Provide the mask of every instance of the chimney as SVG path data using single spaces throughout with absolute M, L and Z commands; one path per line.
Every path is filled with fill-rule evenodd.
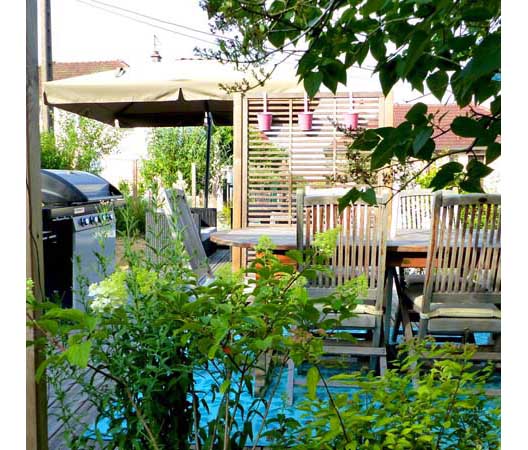
M 152 62 L 160 62 L 162 58 L 158 50 L 154 50 L 152 54 L 151 53 L 151 58 Z

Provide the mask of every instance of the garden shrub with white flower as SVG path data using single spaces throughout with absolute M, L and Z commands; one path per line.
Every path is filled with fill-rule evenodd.
M 152 262 L 141 253 L 132 251 L 130 241 L 124 246 L 128 267 L 89 287 L 86 312 L 64 309 L 51 302 L 37 303 L 28 287 L 28 305 L 42 313 L 38 320 L 29 320 L 44 335 L 33 343 L 43 348 L 47 357 L 37 376 L 45 376 L 57 392 L 60 419 L 66 423 L 65 440 L 69 448 L 146 449 L 241 449 L 246 445 L 254 446 L 264 437 L 278 448 L 323 449 L 359 448 L 498 448 L 498 412 L 487 407 L 488 398 L 482 393 L 483 376 L 467 364 L 471 349 L 466 349 L 463 357 L 433 367 L 416 387 L 412 381 L 418 377 L 423 367 L 406 360 L 382 379 L 371 374 L 343 375 L 347 381 L 360 387 L 348 395 L 332 393 L 322 372 L 322 340 L 340 324 L 326 315 L 336 313 L 344 320 L 354 314 L 357 298 L 365 287 L 364 279 L 354 280 L 327 297 L 316 300 L 324 305 L 320 311 L 306 292 L 306 281 L 327 270 L 325 262 L 335 248 L 335 231 L 315 239 L 316 248 L 305 253 L 294 250 L 287 253 L 302 269 L 282 264 L 271 251 L 270 242 L 261 241 L 258 257 L 244 273 L 258 276 L 245 282 L 242 275 L 228 272 L 207 285 L 200 285 L 190 269 L 182 241 L 177 238 Z M 280 397 L 279 380 L 290 357 L 297 366 L 309 362 L 308 393 L 301 407 L 312 420 L 300 421 L 283 413 L 274 416 L 270 413 L 272 401 Z M 97 410 L 106 427 L 93 428 L 74 412 L 64 389 L 64 381 L 74 381 Z M 206 392 L 200 391 L 197 376 L 210 376 L 211 383 Z M 414 425 L 403 416 L 414 410 L 414 400 L 422 413 L 413 415 Z M 426 411 L 431 411 L 433 420 L 446 426 L 429 428 Z M 260 372 L 264 385 L 259 392 L 254 388 L 255 376 Z M 320 379 L 325 387 L 325 398 L 318 398 L 316 387 Z M 209 401 L 218 404 L 214 411 Z

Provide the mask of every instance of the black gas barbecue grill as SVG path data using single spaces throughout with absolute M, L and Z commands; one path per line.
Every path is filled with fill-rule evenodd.
M 116 232 L 114 208 L 124 203 L 123 195 L 116 188 L 101 177 L 83 171 L 55 170 L 46 170 L 41 170 L 42 182 L 44 266 L 45 272 L 45 291 L 47 297 L 60 299 L 63 307 L 84 308 L 81 288 L 103 279 L 105 275 L 99 261 L 101 256 L 108 262 L 105 268 L 106 276 L 114 271 L 115 263 L 115 242 Z

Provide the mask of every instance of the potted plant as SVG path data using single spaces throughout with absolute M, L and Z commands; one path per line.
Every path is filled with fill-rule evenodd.
M 353 130 L 357 129 L 358 124 L 358 120 L 359 114 L 353 110 L 353 106 L 352 93 L 349 93 L 349 111 L 345 113 L 343 118 L 346 130 Z
M 299 127 L 304 131 L 310 131 L 312 128 L 313 116 L 313 112 L 310 112 L 308 108 L 308 98 L 306 92 L 304 95 L 304 112 L 299 113 L 298 118 Z
M 265 92 L 263 95 L 263 112 L 257 114 L 258 126 L 260 131 L 268 131 L 271 129 L 272 119 L 272 114 L 267 111 L 267 95 Z

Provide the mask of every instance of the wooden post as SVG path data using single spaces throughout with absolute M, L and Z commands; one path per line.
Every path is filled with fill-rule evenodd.
M 191 186 L 192 206 L 196 208 L 196 194 L 197 196 L 196 189 L 196 163 L 191 163 Z
M 132 190 L 132 194 L 134 198 L 137 198 L 138 194 L 138 161 L 137 159 L 133 161 L 133 173 Z
M 242 115 L 243 111 L 243 96 L 240 92 L 234 95 L 233 115 L 233 206 L 232 229 L 242 228 L 242 196 L 243 189 L 242 185 L 243 181 L 243 125 L 243 119 Z M 235 270 L 240 268 L 242 264 L 242 249 L 233 247 L 232 250 L 232 266 Z
M 52 46 L 51 19 L 51 0 L 40 0 L 40 19 L 41 41 L 41 68 L 40 75 L 42 90 L 44 86 L 44 82 L 53 80 Z M 42 119 L 42 124 L 43 130 L 48 131 L 53 129 L 52 107 L 49 107 L 43 104 Z
M 35 297 L 40 301 L 44 295 L 44 277 L 42 235 L 41 189 L 40 170 L 39 102 L 37 21 L 38 11 L 36 0 L 26 0 L 26 154 L 26 277 L 33 279 Z M 26 450 L 47 450 L 47 410 L 46 383 L 43 378 L 40 383 L 36 383 L 35 372 L 42 360 L 42 354 L 29 347 L 26 351 Z M 28 339 L 33 339 L 38 336 L 36 330 L 27 328 L 26 334 Z
M 386 97 L 381 96 L 379 106 L 379 127 L 393 127 L 393 93 L 391 90 Z M 392 192 L 392 180 L 391 185 L 381 189 L 381 193 L 387 193 L 390 199 L 387 204 L 388 218 L 388 223 L 390 228 L 392 221 L 392 211 L 393 207 Z M 380 172 L 378 180 L 378 184 L 381 185 L 383 182 L 383 175 L 391 172 L 391 169 L 385 169 Z

